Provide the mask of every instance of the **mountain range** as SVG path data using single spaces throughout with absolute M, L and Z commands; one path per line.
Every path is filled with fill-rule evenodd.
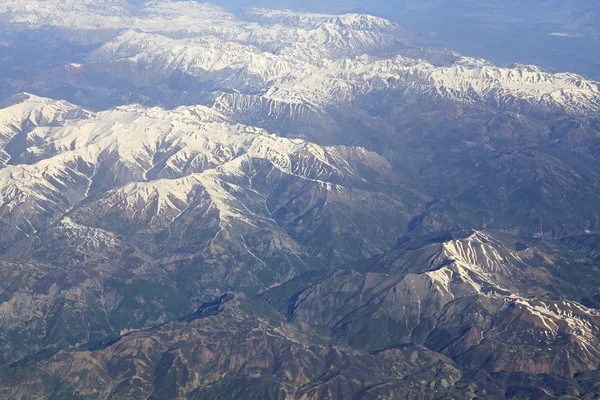
M 394 22 L 360 12 L 335 15 L 251 8 L 232 13 L 216 5 L 193 2 L 57 1 L 9 0 L 0 5 L 0 257 L 0 393 L 3 398 L 197 398 L 366 399 L 591 398 L 600 395 L 600 228 L 600 83 L 575 73 L 554 73 L 532 65 L 501 66 L 442 48 L 422 46 L 418 36 Z

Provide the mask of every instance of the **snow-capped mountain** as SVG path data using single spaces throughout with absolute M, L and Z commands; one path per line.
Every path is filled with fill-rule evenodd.
M 574 114 L 590 114 L 600 110 L 600 95 L 597 83 L 573 74 L 552 74 L 531 66 L 516 66 L 512 68 L 500 68 L 480 60 L 460 57 L 450 65 L 436 66 L 426 61 L 398 56 L 383 58 L 364 55 L 340 58 L 322 51 L 331 44 L 309 38 L 305 41 L 293 38 L 289 49 L 280 44 L 278 50 L 270 51 L 259 50 L 272 40 L 279 43 L 281 39 L 260 39 L 254 33 L 250 44 L 225 41 L 211 36 L 191 39 L 173 39 L 150 34 L 130 31 L 100 48 L 89 56 L 90 68 L 114 72 L 118 77 L 125 78 L 141 86 L 153 85 L 174 75 L 186 75 L 196 84 L 206 85 L 213 90 L 224 91 L 232 88 L 241 93 L 225 94 L 229 98 L 252 96 L 263 101 L 259 103 L 265 108 L 281 103 L 322 113 L 329 107 L 351 103 L 357 97 L 388 90 L 404 91 L 406 96 L 426 98 L 438 98 L 473 104 L 481 103 L 504 107 L 513 102 L 524 101 L 538 106 L 561 109 Z M 242 102 L 232 100 L 228 112 L 232 115 L 249 111 L 235 106 Z M 332 46 L 348 55 L 345 45 L 335 42 Z M 361 45 L 351 44 L 352 49 L 362 49 Z
M 4 162 L 0 171 L 0 207 L 3 255 L 11 258 L 51 264 L 40 268 L 58 269 L 69 277 L 43 296 L 47 302 L 36 303 L 25 286 L 10 295 L 18 303 L 5 305 L 10 316 L 6 333 L 30 323 L 32 309 L 42 315 L 48 302 L 73 300 L 59 315 L 86 314 L 97 295 L 82 289 L 90 285 L 109 291 L 112 299 L 123 299 L 129 286 L 141 280 L 175 289 L 174 299 L 190 296 L 198 301 L 227 290 L 240 290 L 252 294 L 311 269 L 374 255 L 393 244 L 396 229 L 404 224 L 427 197 L 408 188 L 384 158 L 361 147 L 321 146 L 299 139 L 284 138 L 259 128 L 235 123 L 218 111 L 202 106 L 187 106 L 169 110 L 130 105 L 97 112 L 89 111 L 66 102 L 25 94 L 9 99 L 1 110 Z M 135 312 L 137 317 L 91 329 L 93 334 L 143 327 L 169 317 L 175 310 L 164 304 L 153 307 Z M 106 276 L 115 276 L 128 275 L 126 287 L 107 288 Z M 85 340 L 91 332 L 70 328 L 76 341 Z M 8 357 L 15 357 L 23 350 L 13 347 Z M 22 310 L 20 300 L 30 305 Z M 163 275 L 170 269 L 176 276 Z
M 258 128 L 233 123 L 224 115 L 203 106 L 182 107 L 170 110 L 132 105 L 95 113 L 81 109 L 63 101 L 55 101 L 30 95 L 25 95 L 15 99 L 16 103 L 0 111 L 7 126 L 6 143 L 19 135 L 21 148 L 4 146 L 7 163 L 0 171 L 3 218 L 18 227 L 28 237 L 67 213 L 73 221 L 89 212 L 92 219 L 88 224 L 102 224 L 101 210 L 116 212 L 129 231 L 142 223 L 147 232 L 158 232 L 186 219 L 186 213 L 205 206 L 219 216 L 217 225 L 225 230 L 235 219 L 253 226 L 256 218 L 277 231 L 281 229 L 271 215 L 275 210 L 281 213 L 286 205 L 276 198 L 285 187 L 303 182 L 311 187 L 310 191 L 328 196 L 345 196 L 347 192 L 377 190 L 397 179 L 389 163 L 381 157 L 362 148 L 336 147 L 322 147 L 302 140 L 281 138 Z
M 499 66 L 449 50 L 421 46 L 418 38 L 396 23 L 371 15 L 352 13 L 333 15 L 248 7 L 234 14 L 216 5 L 191 1 L 7 0 L 0 5 L 0 102 L 0 396 L 22 398 L 57 396 L 158 398 L 291 397 L 320 399 L 337 397 L 510 398 L 595 395 L 600 355 L 598 240 L 600 213 L 600 83 L 569 72 L 551 72 L 532 65 Z
M 566 375 L 579 371 L 595 370 L 600 354 L 600 313 L 571 299 L 573 285 L 583 273 L 576 267 L 562 280 L 555 274 L 556 263 L 561 263 L 564 269 L 573 260 L 560 260 L 555 248 L 525 244 L 507 236 L 478 231 L 443 234 L 409 240 L 399 244 L 393 251 L 365 262 L 354 264 L 355 268 L 307 274 L 261 295 L 291 321 L 302 322 L 329 329 L 333 335 L 342 338 L 352 345 L 373 350 L 393 347 L 409 342 L 417 342 L 446 355 L 465 366 L 497 372 L 535 373 L 560 370 Z M 561 300 L 543 298 L 550 287 L 554 294 L 562 293 Z M 595 290 L 596 281 L 584 284 L 583 290 Z M 378 326 L 377 331 L 368 327 Z
M 44 27 L 59 30 L 71 41 L 86 41 L 74 27 L 87 24 L 88 38 L 96 30 L 103 39 L 108 29 L 116 34 L 86 56 L 82 67 L 90 73 L 107 73 L 114 79 L 125 79 L 139 87 L 160 85 L 179 76 L 187 77 L 186 84 L 224 93 L 226 100 L 219 97 L 217 101 L 232 115 L 254 112 L 277 109 L 287 117 L 299 109 L 322 113 L 329 107 L 350 103 L 357 97 L 388 90 L 403 91 L 409 97 L 429 97 L 474 104 L 483 102 L 503 109 L 518 101 L 579 115 L 593 113 L 600 109 L 598 84 L 575 74 L 552 74 L 533 66 L 519 65 L 509 68 L 500 68 L 484 61 L 455 55 L 453 62 L 440 65 L 426 61 L 426 54 L 413 53 L 409 59 L 398 52 L 410 46 L 410 34 L 397 24 L 370 15 L 348 14 L 335 16 L 254 9 L 243 10 L 238 16 L 213 5 L 190 2 L 153 1 L 137 8 L 118 3 L 101 7 L 75 1 L 76 6 L 45 2 L 9 2 L 0 9 L 0 19 L 11 28 L 28 29 Z M 111 17 L 113 7 L 132 10 Z M 252 96 L 253 100 L 238 99 Z

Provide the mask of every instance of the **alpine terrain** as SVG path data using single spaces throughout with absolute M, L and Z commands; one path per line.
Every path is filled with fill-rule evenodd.
M 501 66 L 443 48 L 426 46 L 418 35 L 389 20 L 364 13 L 325 14 L 247 7 L 233 13 L 217 5 L 192 1 L 60 0 L 4 0 L 0 10 L 0 399 L 600 399 L 600 83 L 581 75 L 520 64 Z

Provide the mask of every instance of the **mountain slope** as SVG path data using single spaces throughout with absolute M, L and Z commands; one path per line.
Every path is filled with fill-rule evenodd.
M 498 66 L 448 50 L 418 46 L 413 35 L 397 24 L 375 16 L 353 13 L 331 15 L 247 8 L 234 15 L 221 7 L 189 1 L 111 2 L 11 0 L 0 5 L 1 94 L 16 94 L 0 103 L 0 397 L 151 398 L 542 398 L 594 398 L 599 392 L 600 337 L 598 245 L 600 210 L 600 95 L 598 82 L 570 73 L 553 73 L 531 65 Z
M 96 113 L 26 94 L 1 111 L 8 121 L 6 149 L 19 139 L 21 146 L 0 172 L 3 257 L 19 262 L 28 279 L 18 279 L 7 286 L 5 315 L 13 321 L 6 327 L 6 361 L 24 354 L 12 347 L 11 332 L 31 328 L 30 351 L 62 343 L 73 343 L 174 318 L 205 299 L 232 290 L 253 294 L 309 270 L 378 254 L 392 244 L 399 227 L 405 226 L 415 210 L 427 197 L 408 189 L 384 158 L 362 148 L 319 146 L 302 140 L 280 138 L 261 129 L 234 123 L 220 113 L 202 106 L 183 107 L 172 110 L 126 106 Z M 28 275 L 29 262 L 42 264 L 47 271 L 60 271 L 61 280 L 44 282 L 43 274 Z M 74 327 L 74 318 L 93 323 L 92 327 Z M 21 302 L 29 304 L 29 310 L 20 309 Z M 111 306 L 102 306 L 105 297 Z
M 504 235 L 480 232 L 458 232 L 406 241 L 390 252 L 366 262 L 357 263 L 354 268 L 310 273 L 290 281 L 261 295 L 290 321 L 305 323 L 324 328 L 353 346 L 373 350 L 400 346 L 406 343 L 420 343 L 451 358 L 461 366 L 498 374 L 552 375 L 556 379 L 568 378 L 573 386 L 577 386 L 577 374 L 586 371 L 596 371 L 600 354 L 600 315 L 597 310 L 585 307 L 578 302 L 583 294 L 592 295 L 598 291 L 598 271 L 596 266 L 589 267 L 582 261 L 575 264 L 570 256 L 560 257 L 569 252 L 543 243 L 525 243 Z
M 50 60 L 31 61 L 28 55 L 10 52 L 6 63 L 21 68 L 6 77 L 14 91 L 28 90 L 104 109 L 117 105 L 139 103 L 173 108 L 202 104 L 228 120 L 321 145 L 359 146 L 383 155 L 413 188 L 433 199 L 411 222 L 409 229 L 417 235 L 455 227 L 478 229 L 487 227 L 513 234 L 558 238 L 595 232 L 600 214 L 598 192 L 600 185 L 598 153 L 600 95 L 597 82 L 572 73 L 553 73 L 531 65 L 498 66 L 448 50 L 413 45 L 412 36 L 399 25 L 381 18 L 359 14 L 326 15 L 250 8 L 234 15 L 215 5 L 192 2 L 157 1 L 134 6 L 113 17 L 82 2 L 72 11 L 43 2 L 26 5 L 19 1 L 5 5 L 1 15 L 9 48 L 17 48 L 23 37 L 45 50 L 33 53 L 50 54 Z M 92 16 L 107 27 L 92 27 L 84 33 L 68 20 Z M 38 21 L 40 9 L 55 16 Z M 120 174 L 133 173 L 124 167 Z M 21 65 L 32 65 L 26 72 Z M 47 35 L 48 28 L 57 34 Z
M 52 393 L 56 396 L 81 396 L 89 398 L 141 397 L 154 398 L 205 398 L 240 397 L 286 398 L 295 397 L 310 399 L 356 396 L 367 397 L 386 395 L 402 398 L 406 396 L 428 397 L 427 391 L 452 392 L 452 386 L 462 375 L 449 359 L 417 346 L 385 351 L 375 354 L 321 344 L 321 339 L 308 329 L 267 319 L 263 314 L 250 314 L 242 303 L 224 298 L 205 304 L 188 321 L 171 323 L 143 331 L 129 333 L 108 342 L 75 348 L 52 355 L 2 368 L 0 389 L 4 395 L 13 396 L 13 387 L 23 388 L 15 398 L 42 397 Z M 431 381 L 424 386 L 423 379 Z
M 488 232 L 456 232 L 450 235 L 421 238 L 402 243 L 391 253 L 357 265 L 361 270 L 314 271 L 266 292 L 255 299 L 225 295 L 204 304 L 178 321 L 65 348 L 46 351 L 1 368 L 0 390 L 17 398 L 78 395 L 87 398 L 137 397 L 162 398 L 275 397 L 326 398 L 473 398 L 532 398 L 543 393 L 550 398 L 594 398 L 600 345 L 600 313 L 565 298 L 552 300 L 543 294 L 524 297 L 526 286 L 502 289 L 493 281 L 504 278 L 509 286 L 513 270 L 539 269 L 549 274 L 548 281 L 562 282 L 551 270 L 566 260 L 549 258 L 553 248 L 544 243 L 526 244 L 509 237 Z M 532 292 L 544 293 L 541 287 L 531 287 Z M 570 290 L 570 281 L 557 284 Z M 485 272 L 496 271 L 495 277 L 486 276 Z M 275 306 L 273 310 L 263 300 Z

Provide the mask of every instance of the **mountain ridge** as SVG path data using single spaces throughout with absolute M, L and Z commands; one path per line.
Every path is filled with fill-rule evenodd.
M 463 399 L 594 398 L 600 391 L 597 384 L 600 361 L 599 266 L 600 172 L 600 83 L 569 72 L 553 73 L 532 65 L 499 66 L 445 49 L 421 46 L 413 34 L 395 22 L 356 13 L 333 15 L 249 8 L 233 14 L 218 6 L 188 1 L 112 2 L 10 0 L 0 5 L 0 69 L 5 71 L 0 88 L 0 180 L 0 396 L 15 398 L 270 398 Z

